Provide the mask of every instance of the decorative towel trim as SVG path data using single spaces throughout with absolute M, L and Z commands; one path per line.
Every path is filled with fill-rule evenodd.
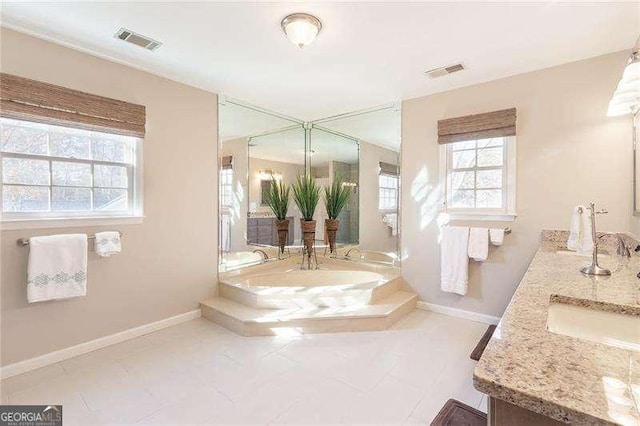
M 79 284 L 86 281 L 87 276 L 85 270 L 81 269 L 73 274 L 69 274 L 63 271 L 59 272 L 54 275 L 50 275 L 42 273 L 28 280 L 28 284 L 34 285 L 38 287 L 43 287 L 47 285 L 51 282 L 59 285 L 63 285 L 72 282 Z
M 118 244 L 119 242 L 119 238 L 113 237 L 114 238 L 106 239 L 100 239 L 97 243 L 98 246 L 102 246 L 106 245 L 110 243 L 114 244 Z

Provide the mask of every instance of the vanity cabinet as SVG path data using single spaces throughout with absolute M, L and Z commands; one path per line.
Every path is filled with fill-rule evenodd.
M 277 229 L 275 225 L 276 218 L 247 218 L 247 244 L 254 244 L 276 246 L 278 245 L 278 238 Z M 286 217 L 289 221 L 289 228 L 287 241 L 287 245 L 293 244 L 294 236 L 294 217 Z
M 516 425 L 539 426 L 560 426 L 566 424 L 561 422 L 515 405 L 509 403 L 493 397 L 489 397 L 488 404 L 488 426 L 509 426 Z

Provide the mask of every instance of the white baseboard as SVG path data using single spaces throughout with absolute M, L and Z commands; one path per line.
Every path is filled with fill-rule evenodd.
M 133 328 L 63 349 L 15 363 L 0 368 L 0 379 L 4 379 L 50 365 L 81 355 L 115 344 L 119 343 L 162 329 L 201 317 L 201 309 L 198 309 L 188 312 Z
M 420 309 L 466 319 L 487 324 L 498 324 L 501 318 L 493 316 L 460 309 L 429 303 L 422 301 L 417 301 L 417 308 Z

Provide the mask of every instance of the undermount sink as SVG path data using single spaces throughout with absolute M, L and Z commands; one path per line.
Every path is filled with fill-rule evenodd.
M 547 323 L 547 328 L 550 332 L 620 348 L 636 351 L 640 351 L 640 316 L 610 312 L 563 303 L 551 302 L 549 307 Z

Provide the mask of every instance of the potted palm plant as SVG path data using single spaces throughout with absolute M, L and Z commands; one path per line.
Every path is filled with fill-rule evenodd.
M 283 254 L 287 240 L 289 224 L 287 217 L 290 193 L 290 188 L 281 181 L 279 183 L 276 179 L 272 178 L 269 189 L 266 194 L 266 203 L 270 208 L 276 218 L 275 225 L 277 229 L 280 254 Z
M 324 188 L 325 204 L 328 219 L 325 219 L 325 227 L 331 254 L 334 253 L 336 241 L 336 237 L 339 226 L 339 221 L 338 217 L 340 213 L 349 200 L 350 196 L 350 190 L 348 186 L 343 185 L 343 180 L 338 176 L 331 185 Z
M 316 208 L 320 198 L 320 189 L 311 175 L 306 174 L 303 176 L 298 176 L 296 181 L 293 185 L 293 198 L 301 213 L 302 217 L 300 220 L 301 224 L 304 246 L 310 261 L 315 237 L 316 222 L 313 218 Z

